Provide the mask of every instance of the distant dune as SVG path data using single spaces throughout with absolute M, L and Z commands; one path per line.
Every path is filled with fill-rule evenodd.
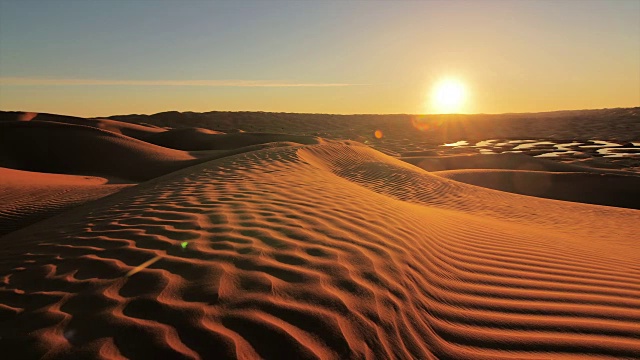
M 635 168 L 636 155 L 611 157 L 587 144 L 584 151 L 546 159 L 532 157 L 540 151 L 523 147 L 522 153 L 480 154 L 477 149 L 441 146 L 446 140 L 531 139 L 639 141 L 640 113 L 638 108 L 536 114 L 482 115 L 419 119 L 409 116 L 346 116 L 258 113 L 170 113 L 87 119 L 49 114 L 0 113 L 0 349 L 12 359 L 123 358 L 158 359 L 604 359 L 639 358 L 640 337 L 640 176 Z M 609 168 L 580 166 L 588 159 L 603 161 Z M 618 147 L 635 151 L 634 143 Z
M 369 133 L 376 129 L 382 130 L 387 141 L 395 141 L 399 147 L 407 139 L 412 140 L 417 139 L 421 142 L 440 143 L 461 140 L 482 140 L 496 138 L 508 138 L 589 139 L 603 138 L 625 142 L 632 141 L 640 141 L 640 134 L 637 130 L 640 119 L 640 107 L 633 108 L 561 111 L 538 113 L 508 114 L 446 115 L 343 115 L 243 112 L 210 112 L 204 113 L 182 112 L 168 112 L 151 115 L 130 115 L 112 116 L 111 119 L 136 123 L 150 123 L 158 126 L 177 127 L 196 127 L 218 129 L 225 131 L 231 131 L 239 129 L 256 132 L 275 132 L 315 134 L 323 136 L 336 136 L 342 139 L 346 136 L 355 136 Z

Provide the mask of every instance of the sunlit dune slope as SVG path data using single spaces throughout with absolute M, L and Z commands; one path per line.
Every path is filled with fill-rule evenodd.
M 4 168 L 0 168 L 0 236 L 51 216 L 83 203 L 103 197 L 118 191 L 131 185 L 112 185 L 106 184 L 107 180 L 103 178 L 71 175 L 51 174 L 23 171 Z
M 504 359 L 635 358 L 640 352 L 640 254 L 638 211 L 535 198 L 473 186 L 443 178 L 361 145 L 322 144 L 261 149 L 200 164 L 147 182 L 0 238 L 0 348 L 21 353 L 24 358 L 127 358 L 360 359 L 364 358 L 443 359 Z M 130 277 L 124 275 L 157 255 L 161 258 Z

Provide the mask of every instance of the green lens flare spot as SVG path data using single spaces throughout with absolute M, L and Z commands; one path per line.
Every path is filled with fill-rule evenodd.
M 181 243 L 181 247 L 184 249 L 186 249 L 186 248 L 188 244 L 189 243 L 185 241 Z

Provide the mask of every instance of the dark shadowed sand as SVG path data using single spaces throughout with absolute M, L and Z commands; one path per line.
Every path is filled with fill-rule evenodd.
M 257 113 L 170 113 L 90 119 L 44 114 L 0 112 L 0 346 L 4 358 L 13 359 L 232 359 L 511 359 L 638 358 L 640 351 L 640 186 L 640 111 L 636 108 L 553 113 L 432 117 L 394 116 L 345 116 Z

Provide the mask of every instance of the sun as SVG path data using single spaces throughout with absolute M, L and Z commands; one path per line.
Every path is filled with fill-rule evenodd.
M 440 82 L 434 87 L 432 95 L 432 106 L 435 112 L 442 114 L 453 113 L 460 113 L 466 96 L 465 86 L 459 81 L 451 79 L 447 79 Z

